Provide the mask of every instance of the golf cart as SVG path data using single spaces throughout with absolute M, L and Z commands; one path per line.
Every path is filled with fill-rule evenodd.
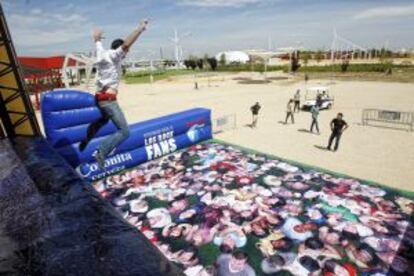
M 320 109 L 331 109 L 334 103 L 334 99 L 329 94 L 329 88 L 327 87 L 320 86 L 318 87 L 311 87 L 306 90 L 305 98 L 305 102 L 302 106 L 302 110 L 309 110 L 314 106 L 315 106 L 319 98 L 320 105 Z

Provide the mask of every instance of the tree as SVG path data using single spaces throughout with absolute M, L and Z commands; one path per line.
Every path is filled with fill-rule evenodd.
M 184 64 L 186 68 L 186 69 L 190 69 L 191 66 L 190 65 L 191 61 L 189 60 L 184 60 Z
M 344 74 L 346 72 L 349 66 L 349 60 L 350 59 L 346 58 L 342 60 L 341 66 L 341 70 Z
M 308 63 L 311 58 L 311 56 L 309 52 L 307 52 L 303 54 L 301 59 L 303 60 L 303 63 L 305 66 L 306 67 Z
M 174 64 L 174 61 L 170 60 L 164 60 L 163 62 L 163 66 L 166 67 L 170 67 L 174 66 L 175 62 Z
M 299 62 L 299 51 L 295 52 L 297 53 L 292 54 L 291 63 L 291 70 L 292 72 L 296 72 L 301 66 Z
M 369 50 L 369 54 L 372 59 L 376 58 L 376 54 L 377 50 L 374 48 L 373 48 Z
M 192 70 L 195 70 L 197 67 L 197 62 L 194 60 L 190 60 L 190 66 Z
M 210 58 L 209 57 L 208 62 L 209 64 L 211 69 L 214 71 L 218 68 L 217 67 L 218 63 L 216 58 L 214 57 Z
M 317 62 L 318 64 L 323 58 L 323 56 L 322 51 L 318 50 L 315 55 L 315 59 Z
M 219 60 L 220 66 L 225 66 L 226 64 L 226 57 L 224 53 L 220 56 L 220 62 Z
M 381 58 L 381 62 L 383 73 L 384 71 L 387 75 L 391 75 L 392 73 L 392 67 L 393 63 L 392 59 L 386 58 Z
M 198 58 L 196 56 L 190 55 L 189 60 L 190 58 L 190 67 L 193 69 L 191 70 L 195 70 L 198 66 Z
M 209 58 L 208 54 L 205 54 L 203 58 L 203 61 L 204 67 L 207 67 L 209 64 L 208 60 Z
M 199 59 L 197 62 L 197 65 L 200 70 L 202 70 L 204 66 L 204 64 L 203 59 Z

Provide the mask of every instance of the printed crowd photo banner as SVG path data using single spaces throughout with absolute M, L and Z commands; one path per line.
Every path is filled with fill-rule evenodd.
M 101 129 L 83 152 L 79 151 L 79 144 L 86 136 L 88 125 L 102 117 L 92 94 L 80 91 L 65 89 L 44 93 L 42 97 L 42 116 L 47 141 L 85 178 L 91 180 L 95 180 L 171 153 L 175 151 L 212 138 L 211 119 L 211 110 L 203 108 L 196 108 L 145 121 L 130 125 L 130 136 L 115 151 L 112 155 L 108 156 L 105 162 L 105 171 L 100 170 L 92 155 L 103 139 L 117 130 L 111 121 Z

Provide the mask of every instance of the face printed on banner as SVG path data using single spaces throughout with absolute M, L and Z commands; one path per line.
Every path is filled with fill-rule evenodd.
M 334 269 L 334 275 L 337 276 L 350 276 L 349 272 L 343 267 L 340 265 L 336 265 Z
M 311 231 L 317 228 L 315 224 L 311 223 L 302 223 L 304 224 L 296 225 L 294 228 L 295 231 L 299 233 L 303 233 L 306 232 Z
M 204 238 L 203 240 L 203 236 L 202 233 L 198 232 L 196 232 L 193 237 L 193 243 L 195 246 L 199 246 L 202 245 Z
M 373 258 L 373 257 L 369 251 L 361 249 L 363 250 L 357 250 L 355 255 L 358 260 L 364 263 L 369 263 Z
M 284 247 L 286 245 L 286 241 L 282 239 L 278 239 L 280 240 L 272 240 L 271 243 L 273 247 L 277 249 L 280 248 Z
M 338 233 L 329 233 L 327 234 L 326 235 L 326 239 L 325 237 L 326 242 L 332 245 L 334 245 L 339 244 L 340 240 L 340 237 Z
M 174 226 L 171 232 L 171 236 L 176 238 L 181 236 L 182 230 L 181 228 L 176 226 L 175 228 Z
M 232 257 L 229 263 L 229 268 L 231 272 L 235 273 L 239 272 L 243 270 L 246 264 L 246 259 L 240 259 L 242 260 L 237 259 L 234 257 Z

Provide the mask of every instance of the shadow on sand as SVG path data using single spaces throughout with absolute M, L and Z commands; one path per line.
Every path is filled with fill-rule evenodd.
M 314 145 L 314 147 L 320 150 L 326 151 L 330 151 L 325 147 L 327 146 Z
M 312 133 L 310 130 L 306 129 L 305 129 L 301 128 L 303 129 L 298 129 L 298 132 L 308 133 Z

